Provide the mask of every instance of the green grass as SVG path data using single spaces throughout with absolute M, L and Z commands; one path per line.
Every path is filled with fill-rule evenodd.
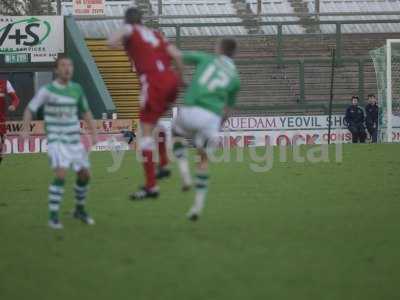
M 92 153 L 93 177 L 89 199 L 89 207 L 98 224 L 94 227 L 87 227 L 71 219 L 69 213 L 73 207 L 72 192 L 73 175 L 69 179 L 62 211 L 65 228 L 61 233 L 47 229 L 47 186 L 52 177 L 45 155 L 27 155 L 9 156 L 0 168 L 0 300 L 55 299 L 59 300 L 80 299 L 191 300 L 278 299 L 387 300 L 399 298 L 400 258 L 400 197 L 399 193 L 400 165 L 400 145 L 345 145 L 343 163 L 276 163 L 271 171 L 266 173 L 253 173 L 249 167 L 249 154 L 245 151 L 245 162 L 220 163 L 212 165 L 210 193 L 204 217 L 197 223 L 189 223 L 184 216 L 192 201 L 193 193 L 181 194 L 177 176 L 161 184 L 162 196 L 159 200 L 141 203 L 128 202 L 127 197 L 141 182 L 141 168 L 131 154 L 126 156 L 122 167 L 117 173 L 108 173 L 105 168 L 111 165 L 110 153 Z

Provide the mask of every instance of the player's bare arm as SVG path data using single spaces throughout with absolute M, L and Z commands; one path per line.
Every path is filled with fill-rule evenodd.
M 23 139 L 27 139 L 29 137 L 30 133 L 30 124 L 33 118 L 33 114 L 32 113 L 29 109 L 30 108 L 26 108 L 24 112 L 23 119 L 23 129 L 20 137 Z
M 171 44 L 169 46 L 168 44 L 167 50 L 168 54 L 172 57 L 181 76 L 183 76 L 184 68 L 184 64 L 182 54 L 180 50 L 175 46 Z
M 20 102 L 20 101 L 14 89 L 9 81 L 6 82 L 7 86 L 6 88 L 8 96 L 11 98 L 11 103 L 8 107 L 8 109 L 10 112 L 14 112 L 17 108 Z
M 14 112 L 17 108 L 19 104 L 19 99 L 16 94 L 15 92 L 13 93 L 11 93 L 7 94 L 11 97 L 12 101 L 11 99 L 11 103 L 8 108 L 8 109 L 10 112 Z
M 221 127 L 223 127 L 223 125 L 228 119 L 232 114 L 233 110 L 231 107 L 225 107 L 224 109 L 224 113 L 222 117 L 221 123 Z
M 89 129 L 91 135 L 92 143 L 93 145 L 97 143 L 97 131 L 94 119 L 92 113 L 89 111 L 88 111 L 83 114 L 83 118 Z
M 110 48 L 117 49 L 122 47 L 122 43 L 123 41 L 124 35 L 122 30 L 119 31 L 111 35 L 108 40 L 107 43 Z
M 114 33 L 110 35 L 110 36 L 107 41 L 108 46 L 111 48 L 115 49 L 119 49 L 123 48 L 124 41 L 127 35 L 128 36 L 132 31 L 132 27 L 129 25 L 123 27 Z

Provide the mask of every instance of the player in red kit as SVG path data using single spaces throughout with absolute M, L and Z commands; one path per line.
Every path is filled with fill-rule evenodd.
M 146 180 L 144 187 L 140 188 L 139 191 L 131 195 L 132 200 L 158 197 L 159 193 L 159 189 L 157 185 L 156 179 L 169 176 L 169 169 L 167 169 L 168 160 L 167 156 L 165 131 L 160 130 L 158 137 L 159 165 L 158 173 L 156 173 L 153 155 L 156 145 L 154 138 L 154 131 L 160 118 L 176 100 L 181 82 L 181 76 L 183 68 L 183 64 L 180 51 L 173 45 L 168 42 L 161 33 L 142 25 L 142 13 L 136 8 L 129 8 L 125 14 L 125 23 L 123 28 L 109 39 L 109 45 L 114 48 L 124 46 L 128 56 L 134 65 L 137 72 L 140 76 L 141 86 L 141 93 L 140 102 L 141 107 L 140 114 L 141 132 L 140 147 L 142 152 L 144 169 Z M 178 70 L 178 73 L 171 67 L 174 60 Z
M 2 156 L 5 139 L 6 131 L 6 112 L 7 108 L 6 101 L 7 94 L 11 99 L 11 103 L 8 107 L 8 111 L 13 112 L 16 110 L 19 104 L 19 99 L 16 94 L 14 89 L 9 81 L 0 79 L 0 164 L 1 164 L 3 156 Z

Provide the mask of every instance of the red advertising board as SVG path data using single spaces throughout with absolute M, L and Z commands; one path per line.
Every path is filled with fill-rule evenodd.
M 23 127 L 22 122 L 6 122 L 7 133 L 4 146 L 3 151 L 6 154 L 34 153 L 47 152 L 47 140 L 43 121 L 35 121 L 30 123 L 30 138 L 24 141 L 19 138 Z M 128 129 L 130 131 L 135 130 L 135 122 L 130 120 L 97 120 L 96 125 L 98 133 L 98 144 L 91 146 L 87 132 L 87 128 L 84 122 L 81 122 L 81 139 L 85 146 L 93 151 L 107 151 L 117 147 L 121 150 L 128 150 L 129 148 L 120 132 Z

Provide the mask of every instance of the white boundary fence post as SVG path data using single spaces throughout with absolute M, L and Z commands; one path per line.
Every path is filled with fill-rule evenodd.
M 391 58 L 392 50 L 391 48 L 392 40 L 388 39 L 386 42 L 386 73 L 387 71 L 386 78 L 386 120 L 387 118 L 386 126 L 387 142 L 392 142 L 392 79 Z

